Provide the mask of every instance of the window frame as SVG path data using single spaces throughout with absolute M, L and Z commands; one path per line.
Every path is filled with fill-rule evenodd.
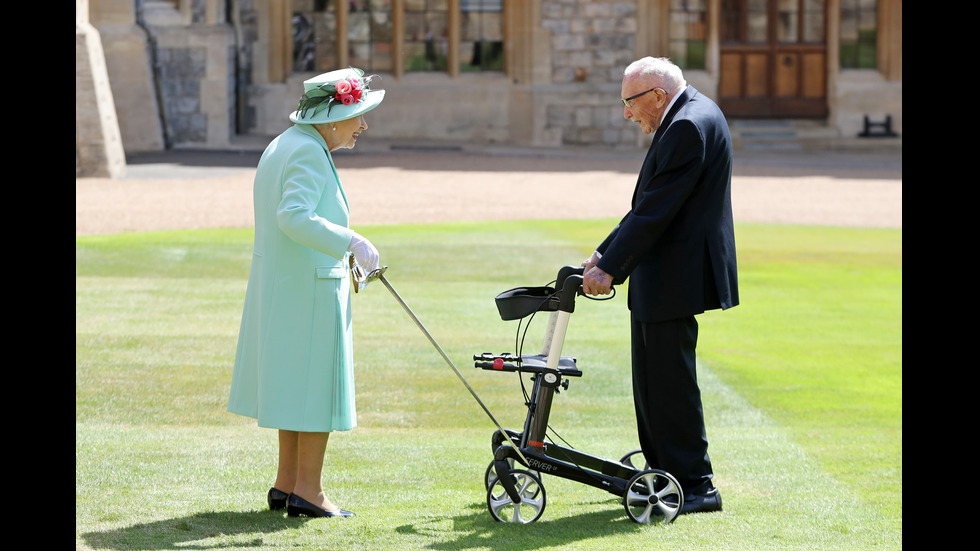
M 862 0 L 840 0 L 840 30 L 838 62 L 841 69 L 870 69 L 877 70 L 879 66 L 880 43 L 882 30 L 881 19 L 882 4 L 881 0 L 869 0 L 874 3 L 872 8 L 862 10 Z M 856 36 L 852 39 L 843 35 L 850 16 L 854 16 L 854 25 L 856 29 Z M 862 24 L 866 21 L 874 21 L 874 27 L 869 37 L 862 40 Z
M 677 0 L 668 0 L 667 5 L 667 22 L 669 33 L 667 41 L 668 55 L 682 70 L 706 70 L 708 62 L 708 48 L 710 29 L 709 12 L 710 8 L 708 0 L 703 0 L 697 9 L 678 6 Z M 675 17 L 699 19 L 702 32 L 702 37 L 692 38 L 688 32 L 692 28 L 690 24 L 675 24 Z M 676 54 L 675 45 L 682 44 L 683 56 Z M 700 62 L 697 66 L 691 64 L 691 59 L 696 59 Z M 692 56 L 691 51 L 701 50 Z M 698 44 L 698 47 L 691 47 Z
M 369 72 L 380 72 L 393 74 L 397 78 L 401 78 L 407 73 L 423 73 L 428 72 L 448 75 L 454 78 L 462 73 L 460 61 L 461 51 L 462 0 L 447 0 L 447 40 L 446 51 L 447 67 L 443 70 L 425 71 L 409 71 L 406 67 L 406 36 L 405 25 L 406 9 L 405 0 L 391 0 L 390 15 L 392 28 L 391 53 L 391 70 L 364 67 L 360 67 Z M 348 1 L 340 0 L 331 0 L 337 30 L 334 44 L 336 65 L 340 68 L 351 64 L 350 43 L 348 32 L 350 18 Z M 500 0 L 502 41 L 505 46 L 508 42 L 506 13 L 508 9 L 509 0 Z M 505 57 L 502 70 L 465 71 L 469 73 L 496 73 L 507 76 L 507 62 Z M 284 22 L 288 27 L 285 37 L 292 37 L 292 8 L 288 17 L 284 18 Z M 288 39 L 289 59 L 293 59 L 293 43 Z M 310 71 L 294 70 L 291 61 L 287 73 L 292 74 Z

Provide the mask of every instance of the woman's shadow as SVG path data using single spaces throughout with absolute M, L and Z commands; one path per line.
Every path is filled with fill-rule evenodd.
M 181 549 L 260 548 L 268 547 L 269 543 L 263 541 L 263 535 L 294 528 L 308 520 L 304 517 L 290 518 L 280 512 L 271 511 L 267 510 L 202 512 L 189 516 L 133 525 L 106 531 L 82 533 L 83 540 L 92 548 L 126 551 L 165 549 Z M 222 537 L 222 543 L 206 541 L 217 537 Z M 227 541 L 230 535 L 233 541 Z
M 118 551 L 144 551 L 182 549 L 197 550 L 232 548 L 268 548 L 271 544 L 263 539 L 263 535 L 296 528 L 311 519 L 303 517 L 291 518 L 279 512 L 267 510 L 202 512 L 189 516 L 133 525 L 106 531 L 84 533 L 81 537 L 90 548 Z M 494 541 L 498 538 L 512 538 L 519 529 L 510 524 L 493 521 L 487 512 L 485 504 L 475 503 L 451 519 L 453 538 L 445 541 L 446 532 L 439 519 L 422 519 L 415 523 L 394 527 L 396 533 L 415 539 L 420 538 L 433 540 L 425 547 L 436 550 L 459 550 L 485 547 L 488 541 Z M 565 518 L 538 521 L 533 536 L 524 539 L 523 547 L 527 549 L 573 543 L 581 539 L 620 535 L 626 531 L 637 530 L 641 527 L 627 518 L 621 507 L 609 506 L 612 502 L 597 501 L 592 505 L 601 505 L 594 510 Z M 220 536 L 222 542 L 207 541 Z M 588 530 L 583 532 L 581 526 L 589 526 Z

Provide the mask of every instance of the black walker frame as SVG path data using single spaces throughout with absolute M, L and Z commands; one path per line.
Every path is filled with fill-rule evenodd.
M 511 289 L 495 297 L 498 310 L 503 320 L 521 319 L 537 312 L 551 312 L 542 353 L 534 355 L 495 354 L 485 353 L 474 356 L 475 367 L 493 371 L 530 373 L 534 383 L 527 406 L 527 414 L 522 432 L 505 429 L 506 436 L 496 429 L 491 440 L 493 458 L 485 474 L 488 508 L 495 521 L 527 523 L 536 521 L 544 511 L 546 496 L 541 478 L 543 474 L 560 477 L 601 489 L 620 497 L 630 519 L 641 524 L 659 518 L 671 523 L 683 507 L 683 492 L 677 480 L 667 472 L 644 465 L 642 451 L 630 451 L 618 461 L 604 459 L 546 441 L 549 418 L 555 394 L 568 387 L 570 378 L 583 376 L 575 358 L 561 355 L 570 316 L 574 311 L 576 296 L 582 295 L 583 269 L 566 266 L 560 269 L 554 287 L 536 287 Z

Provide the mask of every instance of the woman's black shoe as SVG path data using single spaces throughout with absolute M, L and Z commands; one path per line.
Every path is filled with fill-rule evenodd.
M 355 513 L 339 509 L 336 511 L 329 511 L 311 503 L 293 494 L 289 494 L 286 503 L 287 516 L 296 517 L 302 515 L 313 517 L 352 517 Z
M 279 510 L 287 508 L 287 498 L 289 494 L 273 487 L 269 490 L 267 499 L 270 510 Z

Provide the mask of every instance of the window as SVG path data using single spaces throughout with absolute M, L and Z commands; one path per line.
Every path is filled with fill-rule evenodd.
M 461 18 L 460 68 L 461 72 L 488 71 L 503 71 L 503 37 L 502 0 L 460 0 Z
M 748 0 L 746 13 L 747 21 L 745 42 L 750 43 L 764 44 L 769 41 L 768 34 L 768 5 L 767 0 Z
M 449 46 L 449 0 L 404 0 L 405 34 L 404 42 L 406 71 L 446 71 L 448 67 Z
M 340 66 L 352 65 L 370 72 L 436 71 L 453 73 L 503 70 L 503 0 L 403 0 L 397 3 L 390 0 L 292 0 L 293 72 L 332 70 Z
M 349 56 L 348 64 L 369 71 L 391 71 L 393 67 L 392 49 L 393 39 L 393 31 L 391 7 L 391 0 L 348 0 L 347 25 L 347 44 Z
M 704 69 L 706 65 L 706 0 L 671 0 L 669 13 L 670 29 L 669 57 L 682 69 Z
M 776 40 L 781 43 L 822 43 L 824 39 L 824 0 L 778 0 L 776 7 Z
M 877 0 L 841 0 L 840 63 L 842 68 L 877 68 Z
M 826 39 L 825 20 L 826 22 L 825 7 L 825 0 L 804 0 L 802 7 L 802 42 L 809 43 L 825 43 Z
M 317 71 L 321 72 L 336 68 L 338 64 L 335 39 L 337 28 L 335 0 L 293 0 L 294 11 L 292 21 L 293 57 L 293 72 Z

